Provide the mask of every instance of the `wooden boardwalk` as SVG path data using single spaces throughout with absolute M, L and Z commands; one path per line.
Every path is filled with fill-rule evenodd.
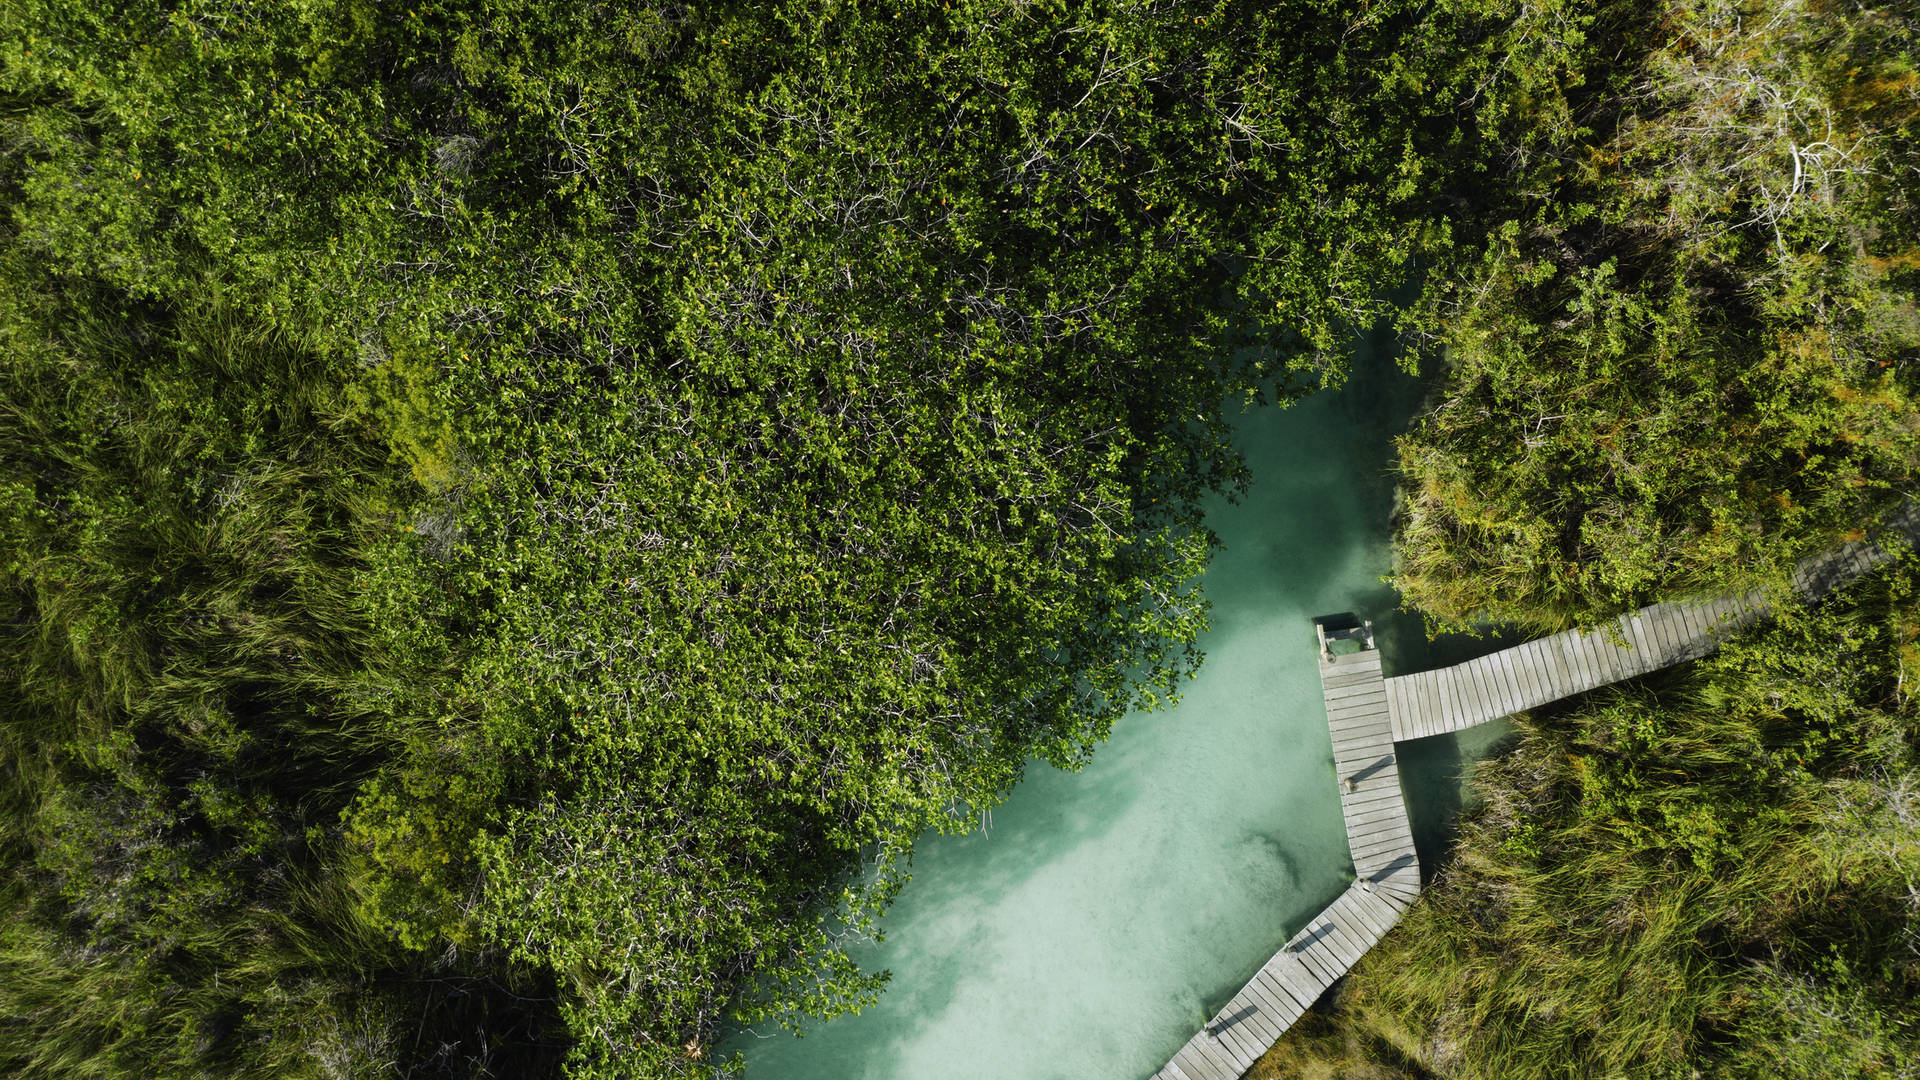
M 1385 679 L 1394 740 L 1401 741 L 1452 732 L 1699 657 L 1713 651 L 1728 636 L 1769 614 L 1772 602 L 1762 590 L 1693 603 L 1657 603 L 1618 618 L 1608 628 L 1564 631 L 1451 667 Z M 1792 577 L 1795 590 L 1814 600 L 1891 557 L 1881 545 L 1861 539 L 1801 562 Z M 1892 519 L 1886 532 L 1912 542 L 1920 539 L 1920 507 Z
M 1346 635 L 1361 645 L 1360 651 L 1341 654 L 1322 651 L 1319 668 L 1341 791 L 1342 808 L 1357 881 L 1295 935 L 1155 1076 L 1157 1080 L 1235 1080 L 1396 922 L 1417 896 L 1421 876 L 1398 776 L 1385 681 L 1371 635 L 1363 630 Z
M 1320 675 L 1355 882 L 1286 943 L 1235 996 L 1154 1075 L 1152 1080 L 1236 1080 L 1394 925 L 1419 895 L 1419 867 L 1397 771 L 1395 742 L 1458 730 L 1709 653 L 1731 634 L 1768 614 L 1772 604 L 1762 591 L 1702 602 L 1654 604 L 1616 620 L 1611 630 L 1574 630 L 1539 639 L 1449 668 L 1386 679 L 1368 623 L 1357 630 L 1329 631 L 1318 623 Z M 1858 541 L 1802 562 L 1793 576 L 1794 589 L 1813 600 L 1892 556 L 1873 542 Z M 1893 520 L 1886 531 L 1920 543 L 1919 505 Z

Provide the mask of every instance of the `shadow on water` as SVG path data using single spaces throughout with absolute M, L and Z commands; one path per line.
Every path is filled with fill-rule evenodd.
M 1259 410 L 1235 418 L 1235 437 L 1253 472 L 1253 485 L 1238 505 L 1209 504 L 1209 520 L 1224 542 L 1203 584 L 1214 605 L 1203 670 L 1173 711 L 1124 718 L 1084 771 L 1070 775 L 1036 763 L 982 833 L 921 838 L 910 882 L 885 920 L 886 942 L 861 947 L 854 956 L 867 970 L 891 970 L 893 979 L 875 1008 L 813 1029 L 805 1039 L 740 1033 L 720 1049 L 746 1053 L 749 1080 L 1119 1080 L 1149 1075 L 1295 931 L 1351 880 L 1308 618 L 1324 610 L 1390 613 L 1397 599 L 1383 583 L 1392 500 L 1391 441 L 1419 400 L 1419 382 L 1396 371 L 1387 350 L 1366 348 L 1347 386 L 1283 410 Z

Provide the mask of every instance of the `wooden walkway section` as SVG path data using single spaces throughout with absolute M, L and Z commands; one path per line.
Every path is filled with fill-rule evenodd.
M 1658 603 L 1620 617 L 1604 629 L 1564 631 L 1454 666 L 1385 680 L 1394 740 L 1400 741 L 1454 732 L 1708 654 L 1732 634 L 1771 613 L 1771 601 L 1762 590 L 1694 603 Z M 1802 561 L 1791 578 L 1797 593 L 1814 600 L 1892 557 L 1881 545 L 1863 539 Z M 1890 521 L 1885 532 L 1912 542 L 1920 541 L 1920 508 L 1912 508 Z
M 1653 604 L 1616 620 L 1608 630 L 1574 630 L 1542 638 L 1449 668 L 1386 679 L 1369 625 L 1333 632 L 1318 624 L 1319 668 L 1355 882 L 1290 940 L 1151 1080 L 1236 1080 L 1394 925 L 1417 898 L 1421 876 L 1396 766 L 1395 742 L 1458 730 L 1703 655 L 1772 609 L 1765 592 L 1701 602 Z M 1880 545 L 1863 539 L 1801 562 L 1792 578 L 1795 590 L 1816 599 L 1891 557 Z M 1889 522 L 1886 532 L 1920 544 L 1919 504 Z
M 1155 1076 L 1156 1080 L 1236 1080 L 1309 1007 L 1397 922 L 1418 895 L 1420 875 L 1409 821 L 1398 778 L 1386 689 L 1378 653 L 1367 631 L 1324 633 L 1323 637 L 1346 637 L 1361 643 L 1360 651 L 1341 654 L 1322 651 L 1319 667 L 1341 789 L 1342 809 L 1357 880 L 1283 947 Z

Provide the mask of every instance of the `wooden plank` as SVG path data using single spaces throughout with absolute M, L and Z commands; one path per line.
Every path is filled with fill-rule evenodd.
M 1362 865 L 1370 868 L 1370 872 L 1375 872 L 1407 852 L 1411 844 L 1410 838 L 1403 833 L 1398 835 L 1386 834 L 1360 845 L 1351 857 L 1355 863 L 1356 877 L 1360 874 Z
M 1554 696 L 1553 700 L 1558 700 L 1576 692 L 1572 681 L 1567 675 L 1560 657 L 1557 643 L 1551 637 L 1537 638 L 1535 642 L 1549 690 Z
M 1348 709 L 1335 708 L 1329 716 L 1330 727 L 1336 726 L 1342 728 L 1376 724 L 1389 725 L 1390 721 L 1383 703 L 1371 707 Z
M 1429 723 L 1444 712 L 1445 706 L 1443 693 L 1439 677 L 1437 672 L 1427 672 L 1422 689 L 1424 701 L 1416 731 L 1424 731 Z
M 1682 644 L 1682 638 L 1670 621 L 1670 615 L 1665 606 L 1656 604 L 1649 609 L 1650 614 L 1649 623 L 1656 639 L 1663 667 L 1672 664 Z
M 1318 947 L 1317 943 L 1293 954 L 1301 961 L 1303 966 L 1313 977 L 1313 981 L 1322 993 L 1345 973 L 1345 969 Z
M 1204 1028 L 1188 1042 L 1188 1047 L 1198 1052 L 1197 1056 L 1225 1074 L 1238 1077 L 1238 1074 L 1231 1071 L 1240 1067 L 1231 1055 L 1231 1051 L 1222 1045 Z
M 1636 621 L 1642 633 L 1649 642 L 1650 653 L 1655 663 L 1664 666 L 1663 662 L 1667 651 L 1667 646 L 1660 622 L 1660 616 L 1657 605 L 1649 605 L 1636 613 Z
M 1257 1041 L 1241 1024 L 1224 1024 L 1225 1017 L 1233 1014 L 1224 1010 L 1207 1023 L 1206 1031 L 1210 1034 L 1215 1046 L 1225 1050 L 1230 1060 L 1237 1065 L 1256 1059 L 1261 1051 L 1252 1045 Z M 1233 1008 L 1235 1003 L 1230 1002 L 1228 1008 Z
M 1385 858 L 1387 863 L 1412 846 L 1411 829 L 1405 817 L 1395 817 L 1366 823 L 1347 831 L 1350 849 L 1356 845 L 1364 845 L 1371 849 L 1356 854 L 1355 858 L 1359 861 L 1371 863 L 1391 848 L 1394 854 Z
M 1397 805 L 1393 799 L 1385 799 L 1368 805 L 1343 810 L 1344 826 L 1349 835 L 1407 821 L 1408 817 L 1403 801 Z
M 1615 679 L 1615 659 L 1612 644 L 1598 627 L 1593 632 L 1581 635 L 1580 644 L 1590 673 L 1586 689 L 1591 689 L 1606 685 Z
M 1286 984 L 1267 967 L 1263 967 L 1251 980 L 1250 985 L 1258 985 L 1262 993 L 1275 1002 L 1289 1022 L 1295 1020 L 1311 1006 L 1311 1002 L 1301 1003 Z
M 1392 803 L 1398 796 L 1398 783 L 1390 785 L 1382 784 L 1374 787 L 1367 792 L 1356 794 L 1350 802 L 1343 802 L 1343 820 L 1345 815 L 1365 813 L 1378 808 L 1384 803 Z
M 1450 707 L 1450 700 L 1445 683 L 1445 669 L 1436 669 L 1428 673 L 1431 677 L 1429 685 L 1429 707 L 1423 711 L 1417 731 L 1423 736 L 1429 733 L 1433 723 L 1444 718 Z
M 1678 662 L 1685 654 L 1688 646 L 1689 634 L 1679 612 L 1670 605 L 1663 605 L 1660 615 L 1660 628 L 1666 638 L 1665 657 L 1668 665 Z
M 1407 857 L 1415 855 L 1410 837 L 1403 837 L 1400 846 L 1379 851 L 1351 860 L 1356 877 L 1372 881 L 1376 888 L 1381 888 L 1390 883 L 1391 879 L 1400 875 L 1402 867 L 1410 866 L 1411 862 Z M 1376 880 L 1383 872 L 1387 877 Z M 1407 875 L 1411 878 L 1418 875 Z
M 1279 1003 L 1268 998 L 1256 979 L 1248 983 L 1236 1002 L 1252 1007 L 1254 1011 L 1239 1021 L 1257 1044 L 1252 1056 L 1256 1059 L 1282 1037 L 1299 1014 L 1281 1007 Z
M 1315 986 L 1317 982 L 1291 954 L 1281 951 L 1262 970 L 1262 974 L 1281 987 L 1296 1001 L 1300 1003 L 1302 1011 L 1312 1008 L 1323 990 Z
M 1370 940 L 1369 947 L 1376 946 L 1392 928 L 1394 921 L 1387 913 L 1388 909 L 1376 901 L 1374 892 L 1357 880 L 1343 896 L 1350 917 L 1358 927 L 1364 927 Z
M 1284 1019 L 1280 1003 L 1268 998 L 1255 980 L 1249 980 L 1221 1012 L 1221 1017 L 1231 1017 L 1250 1007 L 1252 1011 L 1236 1022 L 1236 1026 L 1243 1026 L 1260 1045 L 1254 1054 L 1261 1053 L 1285 1032 L 1289 1020 Z
M 1401 684 L 1403 712 L 1396 722 L 1396 737 L 1405 737 L 1405 732 L 1410 732 L 1421 714 L 1422 691 L 1420 681 L 1410 678 Z
M 1373 933 L 1375 946 L 1389 934 L 1397 924 L 1399 916 L 1396 910 L 1381 898 L 1377 888 L 1362 888 L 1357 882 L 1351 891 L 1353 899 L 1352 909 L 1357 917 L 1368 925 Z
M 1507 683 L 1507 675 L 1501 671 L 1499 659 L 1485 655 L 1475 661 L 1480 667 L 1480 682 L 1484 682 L 1490 698 L 1486 704 L 1497 715 L 1504 717 L 1513 710 L 1513 684 Z
M 1421 713 L 1421 704 L 1418 699 L 1421 694 L 1421 684 L 1414 678 L 1407 678 L 1400 686 L 1400 715 L 1394 718 L 1394 739 L 1407 738 L 1407 732 L 1413 731 L 1413 725 Z
M 1674 608 L 1680 629 L 1685 639 L 1689 655 L 1693 655 L 1693 650 L 1698 648 L 1703 635 L 1704 627 L 1696 605 L 1690 602 L 1674 604 Z
M 1325 691 L 1322 700 L 1335 707 L 1349 707 L 1349 703 L 1378 699 L 1384 701 L 1386 692 L 1383 680 L 1374 679 L 1366 683 Z
M 1378 727 L 1384 730 L 1390 729 L 1390 717 L 1384 708 L 1348 710 L 1335 710 L 1329 717 L 1329 730 L 1343 734 L 1352 731 Z
M 1425 674 L 1429 676 L 1426 689 L 1428 701 L 1426 708 L 1422 710 L 1420 719 L 1415 729 L 1418 735 L 1423 736 L 1427 734 L 1435 721 L 1444 716 L 1449 707 L 1449 701 L 1444 682 L 1444 669 L 1436 669 Z
M 1391 730 L 1391 719 L 1385 709 L 1347 714 L 1337 714 L 1329 718 L 1329 735 L 1338 739 L 1347 739 L 1370 732 L 1386 732 Z
M 1189 1046 L 1183 1046 L 1173 1060 L 1181 1065 L 1188 1080 L 1221 1080 L 1221 1074 L 1217 1066 L 1199 1056 L 1198 1051 Z
M 1375 822 L 1367 831 L 1349 835 L 1350 853 L 1357 859 L 1366 860 L 1390 851 L 1398 855 L 1411 845 L 1410 831 L 1398 822 Z
M 1407 842 L 1406 832 L 1391 821 L 1370 823 L 1367 827 L 1348 833 L 1349 846 L 1352 857 L 1365 861 L 1389 851 L 1397 852 L 1403 849 Z
M 1389 784 L 1376 775 L 1361 781 L 1350 791 L 1342 789 L 1342 808 L 1356 810 L 1364 805 L 1390 798 L 1398 798 L 1399 787 L 1396 775 L 1390 778 L 1393 782 Z
M 1188 1047 L 1196 1058 L 1210 1065 L 1215 1071 L 1216 1076 L 1237 1078 L 1244 1070 L 1231 1058 L 1229 1050 L 1218 1043 L 1204 1028 L 1188 1043 Z
M 1202 1051 L 1201 1046 L 1208 1039 L 1204 1032 L 1199 1032 L 1188 1041 L 1175 1056 L 1174 1061 L 1179 1062 L 1183 1072 L 1197 1080 L 1221 1080 L 1225 1076 L 1223 1068 L 1217 1060 Z
M 1527 708 L 1533 707 L 1545 700 L 1548 690 L 1537 668 L 1530 641 L 1516 646 L 1509 650 L 1514 661 L 1515 669 L 1521 680 L 1525 690 L 1524 703 Z
M 1533 701 L 1535 705 L 1554 700 L 1558 695 L 1558 688 L 1553 681 L 1551 666 L 1539 638 L 1522 643 L 1519 647 L 1521 657 L 1537 689 Z
M 1686 654 L 1692 640 L 1692 630 L 1688 624 L 1682 606 L 1669 604 L 1663 605 L 1662 616 L 1663 624 L 1669 639 L 1669 663 L 1676 662 Z
M 1333 702 L 1329 712 L 1329 720 L 1337 723 L 1368 719 L 1376 715 L 1384 720 L 1387 714 L 1384 693 L 1375 698 L 1361 701 Z
M 1332 669 L 1322 675 L 1323 688 L 1335 688 L 1374 681 L 1380 678 L 1376 671 L 1368 669 L 1350 670 Z
M 1628 630 L 1630 638 L 1635 644 L 1635 652 L 1638 658 L 1638 668 L 1634 674 L 1639 675 L 1658 669 L 1659 664 L 1659 646 L 1646 622 L 1636 614 L 1628 620 Z
M 1284 1032 L 1288 1024 L 1298 1015 L 1290 998 L 1283 995 L 1277 995 L 1266 987 L 1257 972 L 1236 996 L 1235 1001 L 1245 1001 L 1258 1007 L 1266 1027 L 1272 1031 L 1268 1038 L 1270 1042 Z
M 1384 842 L 1394 849 L 1395 856 L 1412 846 L 1411 829 L 1405 817 L 1392 817 L 1365 823 L 1348 832 L 1350 846 L 1359 838 L 1371 845 L 1377 842 Z M 1381 855 L 1383 851 L 1368 851 L 1357 856 L 1360 860 L 1369 862 Z M 1386 861 L 1391 862 L 1391 856 Z
M 1589 674 L 1588 664 L 1581 650 L 1578 635 L 1572 632 L 1562 632 L 1549 637 L 1550 649 L 1557 663 L 1563 696 L 1581 692 L 1585 687 Z
M 1442 725 L 1434 734 L 1456 729 L 1463 717 L 1469 715 L 1470 706 L 1465 689 L 1457 669 L 1450 667 L 1445 669 L 1443 679 L 1449 698 L 1449 707 L 1440 718 Z
M 1544 637 L 1527 643 L 1528 651 L 1543 688 L 1544 701 L 1553 701 L 1565 696 L 1568 691 L 1566 685 L 1560 677 L 1552 650 Z
M 1500 699 L 1491 680 L 1487 664 L 1475 662 L 1466 666 L 1466 674 L 1473 689 L 1477 704 L 1477 715 L 1482 722 L 1501 715 Z
M 1622 670 L 1626 673 L 1625 678 L 1638 673 L 1635 669 L 1639 662 L 1639 658 L 1644 655 L 1644 646 L 1633 631 L 1634 627 L 1630 617 L 1622 616 L 1615 620 L 1615 627 L 1627 643 L 1627 651 L 1622 660 Z
M 1564 635 L 1555 635 L 1548 643 L 1548 648 L 1562 686 L 1564 690 L 1563 697 L 1578 693 L 1585 689 L 1582 685 L 1576 668 L 1572 661 Z
M 1588 666 L 1579 646 L 1578 635 L 1576 631 L 1565 631 L 1554 635 L 1556 649 L 1560 651 L 1570 682 L 1577 690 L 1585 688 L 1589 675 Z
M 1345 813 L 1346 827 L 1350 830 L 1374 820 L 1382 820 L 1405 821 L 1409 816 L 1404 809 L 1391 806 L 1360 809 Z
M 1625 626 L 1624 617 L 1614 619 L 1600 628 L 1603 635 L 1613 681 L 1627 676 L 1633 662 L 1634 650 L 1632 639 Z
M 1320 941 L 1339 963 L 1343 974 L 1351 969 L 1371 946 L 1372 942 L 1364 939 L 1350 930 L 1345 922 L 1345 912 L 1337 916 L 1330 914 L 1323 917 L 1329 933 Z
M 1329 969 L 1324 961 L 1315 957 L 1311 946 L 1295 947 L 1295 943 L 1290 943 L 1288 947 L 1290 956 L 1299 964 L 1300 972 L 1295 981 L 1298 988 L 1304 992 L 1311 991 L 1318 998 L 1330 983 L 1333 976 L 1329 976 Z
M 1361 850 L 1353 856 L 1357 876 L 1371 876 L 1390 865 L 1397 859 L 1413 851 L 1413 841 L 1410 829 L 1405 821 L 1378 823 Z M 1361 868 L 1363 864 L 1368 868 L 1363 872 Z
M 1524 698 L 1517 675 L 1514 670 L 1513 658 L 1504 650 L 1490 655 L 1488 659 L 1499 683 L 1503 688 L 1502 707 L 1504 711 L 1503 715 L 1510 715 L 1523 707 Z
M 1377 760 L 1389 752 L 1393 743 L 1390 729 L 1385 722 L 1362 729 L 1352 729 L 1338 733 L 1332 743 L 1337 763 L 1343 771 L 1354 765 L 1365 765 Z
M 1370 843 L 1377 839 L 1387 838 L 1392 829 L 1392 819 L 1376 819 L 1370 821 L 1350 824 L 1345 830 L 1350 844 L 1354 846 Z
M 1559 698 L 1578 692 L 1578 680 L 1565 655 L 1565 644 L 1558 635 L 1549 635 L 1538 640 L 1547 665 L 1550 685 Z
M 1544 688 L 1533 667 L 1530 656 L 1523 644 L 1504 651 L 1510 657 L 1516 677 L 1522 687 L 1522 708 L 1530 708 L 1540 703 Z
M 1477 715 L 1478 709 L 1477 699 L 1470 678 L 1470 673 L 1460 666 L 1453 666 L 1448 669 L 1456 702 L 1456 709 L 1448 719 L 1447 730 L 1456 730 L 1472 722 L 1472 718 Z
M 1313 923 L 1316 937 L 1310 950 L 1329 964 L 1342 976 L 1357 957 L 1354 947 L 1356 943 L 1347 938 L 1340 930 L 1338 923 L 1326 910 Z
M 1363 682 L 1338 688 L 1323 688 L 1323 700 L 1332 703 L 1338 703 L 1353 699 L 1367 699 L 1377 696 L 1384 700 L 1385 692 L 1384 680 L 1376 677 Z
M 1461 710 L 1449 730 L 1459 730 L 1482 720 L 1488 706 L 1476 681 L 1474 669 L 1460 664 L 1452 668 L 1461 703 Z
M 1483 722 L 1504 714 L 1504 696 L 1493 673 L 1491 665 L 1483 661 L 1477 661 L 1470 667 L 1470 676 L 1477 688 L 1480 701 L 1479 715 Z
M 1697 602 L 1689 606 L 1696 637 L 1703 640 L 1710 639 L 1713 630 L 1715 619 L 1711 609 L 1705 604 Z
M 1584 651 L 1591 674 L 1590 689 L 1608 684 L 1615 679 L 1616 660 L 1612 643 L 1597 626 L 1593 631 L 1581 634 L 1580 645 Z
M 1690 602 L 1679 606 L 1680 617 L 1687 639 L 1690 656 L 1704 655 L 1701 651 L 1708 634 L 1708 627 L 1703 613 L 1698 605 Z
M 1380 663 L 1380 655 L 1378 650 L 1365 650 L 1360 652 L 1341 654 L 1335 657 L 1331 662 L 1322 661 L 1320 667 L 1323 678 L 1335 674 L 1373 671 L 1378 670 Z
M 1372 893 L 1362 886 L 1359 882 L 1355 882 L 1334 902 L 1334 906 L 1339 908 L 1349 929 L 1365 939 L 1369 948 L 1373 947 L 1391 926 L 1373 907 Z
M 1221 1029 L 1221 1035 L 1230 1036 L 1234 1046 L 1249 1064 L 1265 1053 L 1286 1029 L 1272 1017 L 1269 1007 L 1244 990 L 1222 1012 L 1221 1020 L 1239 1016 L 1232 1023 Z

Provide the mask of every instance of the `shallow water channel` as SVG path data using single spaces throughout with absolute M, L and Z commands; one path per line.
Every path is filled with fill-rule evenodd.
M 1251 490 L 1238 506 L 1218 499 L 1208 518 L 1225 543 L 1203 582 L 1214 606 L 1204 665 L 1175 710 L 1126 717 L 1084 770 L 1074 775 L 1036 764 L 982 833 L 921 838 L 910 881 L 885 919 L 886 940 L 854 954 L 865 967 L 894 973 L 877 1007 L 815 1027 L 801 1040 L 772 1028 L 734 1037 L 722 1049 L 747 1053 L 747 1080 L 1137 1080 L 1154 1072 L 1284 941 L 1352 880 L 1314 659 L 1313 615 L 1352 610 L 1376 620 L 1390 670 L 1419 668 L 1428 650 L 1416 626 L 1391 615 L 1396 596 L 1378 580 L 1388 567 L 1391 438 L 1403 428 L 1418 398 L 1418 383 L 1381 360 L 1365 356 L 1349 385 L 1286 409 L 1260 409 L 1237 418 L 1237 438 L 1254 472 Z M 1424 848 L 1437 846 L 1459 798 L 1458 764 L 1485 740 L 1463 747 L 1438 738 L 1402 748 Z

